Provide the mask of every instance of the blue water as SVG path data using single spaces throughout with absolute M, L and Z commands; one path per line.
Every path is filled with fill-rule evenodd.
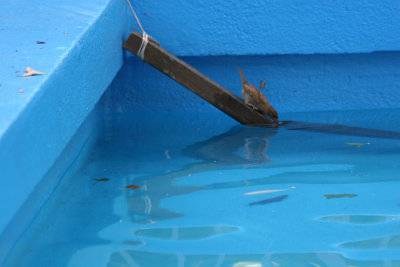
M 206 114 L 108 114 L 98 132 L 98 136 L 87 145 L 38 216 L 15 247 L 8 261 L 8 266 L 109 266 L 252 266 L 400 266 L 400 122 L 400 110 L 383 110 L 379 111 L 361 111 L 284 114 L 282 118 L 303 122 L 276 129 L 243 127 L 224 115 Z M 141 188 L 123 188 L 131 184 Z

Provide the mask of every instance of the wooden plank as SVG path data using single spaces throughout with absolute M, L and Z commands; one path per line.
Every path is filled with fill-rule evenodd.
M 144 52 L 144 61 L 171 78 L 233 118 L 244 125 L 258 126 L 277 127 L 277 124 L 262 114 L 256 111 L 243 102 L 241 99 L 226 89 L 183 61 L 173 55 L 162 48 L 155 41 L 149 41 Z M 129 37 L 123 47 L 128 50 L 133 54 L 138 55 L 138 51 L 142 42 L 142 36 L 138 32 L 134 31 Z

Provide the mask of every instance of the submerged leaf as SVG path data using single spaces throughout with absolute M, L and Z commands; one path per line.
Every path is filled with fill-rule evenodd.
M 93 180 L 97 182 L 105 182 L 111 180 L 108 178 L 94 178 Z
M 27 72 L 20 77 L 24 77 L 31 76 L 40 75 L 46 75 L 47 73 L 40 72 L 33 69 L 29 67 L 27 67 L 25 71 Z
M 352 198 L 358 196 L 357 194 L 325 194 L 325 196 L 324 194 L 325 198 L 329 199 L 340 198 L 345 198 L 343 197 Z
M 142 187 L 138 185 L 127 185 L 129 186 L 124 186 L 120 188 L 133 189 L 137 189 Z
M 361 147 L 365 145 L 364 143 L 346 143 L 347 145 L 357 147 Z
M 291 187 L 290 187 L 286 189 L 282 189 L 266 190 L 256 191 L 252 192 L 244 193 L 244 195 L 250 195 L 265 194 L 277 192 L 290 190 L 296 188 L 293 186 Z
M 288 195 L 282 195 L 277 197 L 276 197 L 263 200 L 249 203 L 249 206 L 258 205 L 262 205 L 278 202 L 282 201 L 288 197 Z

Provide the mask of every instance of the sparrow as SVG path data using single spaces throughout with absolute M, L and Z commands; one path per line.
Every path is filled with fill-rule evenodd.
M 238 70 L 241 76 L 242 80 L 242 95 L 244 99 L 244 102 L 250 106 L 254 109 L 268 115 L 275 123 L 278 123 L 278 114 L 277 112 L 268 101 L 264 95 L 254 86 L 246 81 L 245 77 L 241 69 L 239 67 Z

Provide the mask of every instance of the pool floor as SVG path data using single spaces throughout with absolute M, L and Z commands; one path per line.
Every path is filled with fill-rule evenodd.
M 249 266 L 400 266 L 400 122 L 400 110 L 382 110 L 284 114 L 284 119 L 302 121 L 302 126 L 275 129 L 245 127 L 224 116 L 212 114 L 108 114 L 99 130 L 98 136 L 70 169 L 38 216 L 16 245 L 9 257 L 6 266 L 108 266 Z M 339 133 L 335 130 L 338 124 L 348 126 Z

